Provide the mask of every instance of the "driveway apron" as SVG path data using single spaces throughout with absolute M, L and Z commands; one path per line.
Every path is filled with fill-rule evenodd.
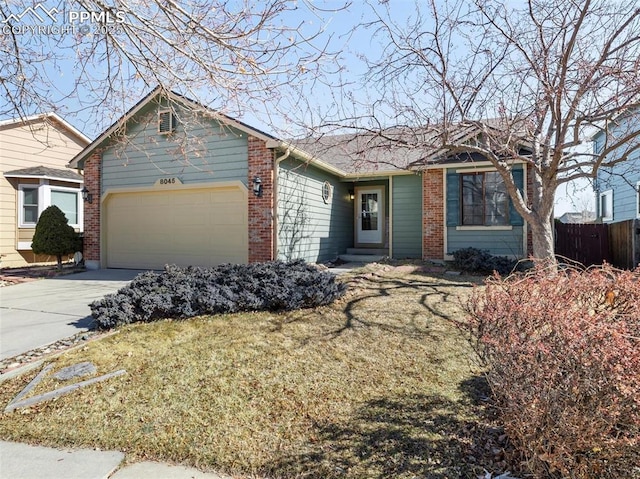
M 0 360 L 19 355 L 23 353 L 52 343 L 89 329 L 93 320 L 90 312 L 89 303 L 119 289 L 127 284 L 141 271 L 134 270 L 104 269 L 50 278 L 0 288 Z

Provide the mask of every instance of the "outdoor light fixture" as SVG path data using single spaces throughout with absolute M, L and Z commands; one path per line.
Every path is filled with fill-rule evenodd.
M 348 191 L 350 200 L 354 200 L 355 199 L 354 190 L 350 190 Z
M 253 180 L 253 192 L 256 197 L 262 197 L 263 190 L 262 181 L 260 177 L 256 176 Z
M 93 196 L 87 188 L 85 185 L 81 191 L 82 195 L 82 197 L 85 202 L 92 203 Z

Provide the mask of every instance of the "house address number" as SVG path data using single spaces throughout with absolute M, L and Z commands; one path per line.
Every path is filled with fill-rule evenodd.
M 168 177 L 164 178 L 161 178 L 157 180 L 155 184 L 160 186 L 175 185 L 182 184 L 182 182 L 179 178 L 175 177 Z

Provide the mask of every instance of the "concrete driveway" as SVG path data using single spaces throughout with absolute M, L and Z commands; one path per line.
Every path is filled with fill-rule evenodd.
M 140 271 L 132 270 L 104 269 L 39 280 L 0 288 L 0 360 L 18 355 L 27 351 L 41 347 L 89 329 L 93 319 L 90 315 L 89 303 L 121 288 L 134 278 Z

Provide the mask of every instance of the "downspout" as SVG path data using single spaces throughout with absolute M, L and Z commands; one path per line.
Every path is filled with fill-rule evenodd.
M 290 148 L 287 148 L 283 155 L 274 159 L 274 167 L 273 190 L 273 250 L 272 254 L 273 260 L 278 260 L 278 211 L 277 207 L 278 203 L 279 175 L 279 163 L 286 159 L 290 156 Z
M 389 247 L 388 254 L 389 258 L 393 259 L 393 175 L 389 175 L 389 210 L 388 243 Z

